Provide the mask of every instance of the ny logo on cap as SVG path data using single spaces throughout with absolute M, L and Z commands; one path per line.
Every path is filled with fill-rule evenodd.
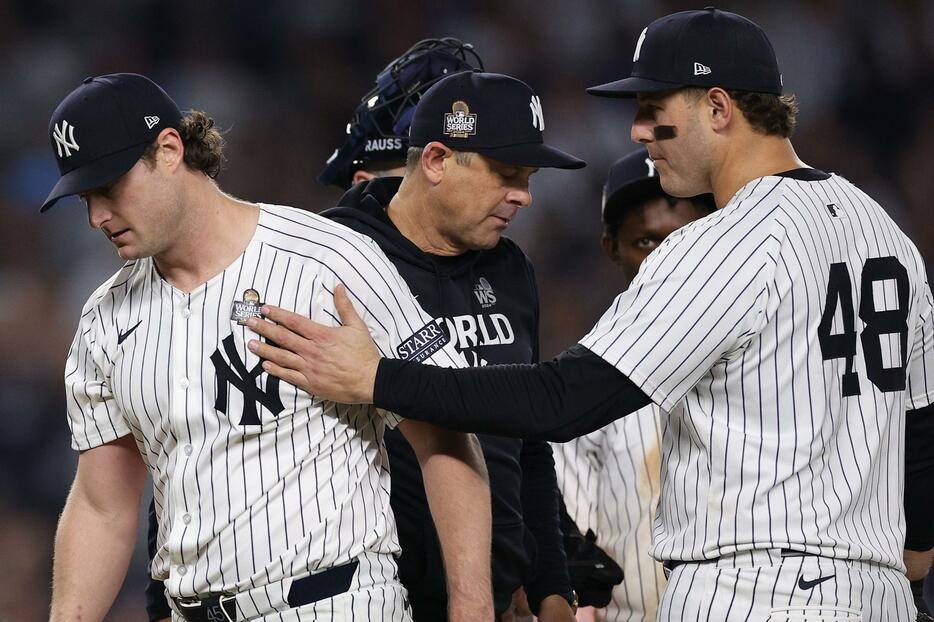
M 633 62 L 637 62 L 639 59 L 641 48 L 644 42 L 647 32 L 647 27 L 643 29 L 643 30 L 638 39 L 637 43 L 633 57 Z
M 62 120 L 61 125 L 57 124 L 53 126 L 53 137 L 56 143 L 57 152 L 59 158 L 72 156 L 71 150 L 77 151 L 81 150 L 76 142 L 73 135 L 74 131 L 74 126 L 69 125 L 68 121 Z
M 465 138 L 476 134 L 477 114 L 470 113 L 469 108 L 466 102 L 458 100 L 452 104 L 452 112 L 444 114 L 444 134 L 453 138 Z
M 650 157 L 646 157 L 644 161 L 648 168 L 647 177 L 654 177 L 656 173 L 656 169 L 653 161 Z
M 532 95 L 530 103 L 530 107 L 532 114 L 532 126 L 542 131 L 544 131 L 545 124 L 544 123 L 543 112 L 540 99 L 537 95 Z

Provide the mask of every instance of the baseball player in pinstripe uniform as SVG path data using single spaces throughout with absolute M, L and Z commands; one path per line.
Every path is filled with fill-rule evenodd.
M 569 513 L 582 530 L 593 530 L 599 543 L 623 567 L 624 581 L 614 588 L 612 600 L 598 615 L 598 619 L 614 622 L 655 620 L 660 599 L 666 583 L 661 565 L 650 557 L 651 527 L 660 492 L 661 428 L 658 406 L 650 405 L 601 429 L 568 442 L 553 445 L 559 485 Z M 609 258 L 619 266 L 627 282 L 632 282 L 645 258 L 673 231 L 715 211 L 711 195 L 703 195 L 689 199 L 678 199 L 664 193 L 654 166 L 645 148 L 639 148 L 611 165 L 604 189 L 601 214 L 605 229 L 601 241 Z
M 404 173 L 408 142 L 407 137 L 412 111 L 420 95 L 447 74 L 482 67 L 482 61 L 472 45 L 451 37 L 419 41 L 383 69 L 376 78 L 376 86 L 364 95 L 347 126 L 345 141 L 328 159 L 318 179 L 322 184 L 332 184 L 347 189 L 357 183 L 383 177 L 401 177 Z M 443 611 L 447 606 L 444 589 L 445 575 L 436 568 L 424 569 L 432 573 L 433 584 L 412 571 L 426 556 L 422 545 L 427 539 L 422 519 L 414 526 L 405 513 L 424 510 L 430 521 L 420 469 L 416 458 L 403 434 L 397 429 L 387 431 L 384 437 L 392 477 L 391 500 L 402 552 L 397 560 L 400 580 L 406 588 L 415 621 L 422 619 L 420 592 L 440 601 L 437 606 Z M 170 613 L 161 581 L 150 579 L 146 591 L 148 616 L 153 622 L 164 620 Z M 155 538 L 158 527 L 155 512 L 151 506 L 149 531 L 150 557 L 155 555 Z M 416 495 L 421 504 L 414 508 L 411 502 L 411 487 L 417 487 Z M 441 564 L 440 550 L 431 547 L 432 559 Z M 400 451 L 406 462 L 401 466 L 396 462 Z M 445 616 L 428 610 L 429 619 Z M 378 242 L 377 238 L 364 230 L 360 232 Z M 352 221 L 342 223 L 354 229 Z M 496 575 L 493 579 L 495 597 Z M 431 538 L 433 546 L 438 539 Z M 423 306 L 427 298 L 421 297 Z
M 341 283 L 359 308 L 384 352 L 449 365 L 465 364 L 446 336 L 419 307 L 401 277 L 372 241 L 326 219 L 288 207 L 243 202 L 223 193 L 213 181 L 221 160 L 221 138 L 203 112 L 184 116 L 159 86 L 134 73 L 87 78 L 54 112 L 49 128 L 62 175 L 42 209 L 64 196 L 80 194 L 87 204 L 90 224 L 108 237 L 127 264 L 90 295 L 66 363 L 65 380 L 73 447 L 81 452 L 75 480 L 56 537 L 52 620 L 102 620 L 122 582 L 135 537 L 138 507 L 147 468 L 152 475 L 160 529 L 151 573 L 164 581 L 176 620 L 308 620 L 317 619 L 410 620 L 405 591 L 396 578 L 397 537 L 390 509 L 383 420 L 370 405 L 336 405 L 265 374 L 259 360 L 245 345 L 255 335 L 245 324 L 267 300 L 327 323 L 337 321 L 332 292 Z M 474 439 L 403 421 L 407 436 L 420 458 L 447 565 L 452 618 L 467 621 L 493 617 L 489 583 L 490 509 L 484 469 Z
M 256 345 L 276 374 L 294 378 L 299 369 L 306 389 L 339 401 L 364 402 L 455 429 L 567 440 L 653 402 L 663 411 L 662 492 L 653 532 L 652 554 L 672 572 L 659 611 L 660 620 L 913 620 L 916 610 L 905 574 L 904 546 L 921 553 L 934 545 L 930 499 L 932 446 L 909 441 L 930 437 L 934 416 L 934 303 L 918 249 L 873 199 L 842 177 L 808 167 L 797 157 L 789 140 L 797 105 L 785 95 L 774 51 L 762 29 L 741 16 L 711 8 L 667 15 L 649 25 L 638 38 L 631 77 L 590 90 L 597 95 L 638 98 L 631 138 L 646 145 L 666 193 L 683 197 L 712 191 L 719 211 L 674 232 L 643 264 L 638 275 L 581 342 L 548 363 L 450 370 L 381 358 L 349 309 L 342 328 L 293 322 L 304 336 L 300 357 L 269 344 Z M 266 322 L 258 332 L 295 347 L 285 329 Z

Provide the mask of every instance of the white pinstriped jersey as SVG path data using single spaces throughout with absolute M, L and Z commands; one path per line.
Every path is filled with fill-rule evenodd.
M 590 528 L 597 536 L 597 542 L 623 569 L 624 581 L 613 589 L 612 600 L 604 610 L 606 622 L 638 622 L 654 620 L 666 582 L 661 565 L 649 556 L 652 536 L 652 524 L 660 493 L 661 432 L 658 407 L 650 405 L 592 433 L 565 443 L 553 443 L 557 479 L 569 513 L 583 532 Z
M 389 500 L 388 463 L 382 443 L 384 420 L 372 406 L 345 406 L 323 401 L 262 372 L 259 360 L 245 345 L 257 334 L 231 320 L 232 305 L 253 288 L 264 302 L 306 314 L 322 324 L 338 324 L 331 293 L 338 282 L 344 284 L 385 357 L 407 349 L 437 364 L 464 366 L 459 354 L 430 328 L 419 338 L 408 338 L 433 321 L 417 304 L 397 271 L 370 239 L 312 213 L 281 206 L 261 205 L 257 228 L 244 253 L 225 270 L 188 294 L 173 288 L 160 277 L 150 257 L 130 262 L 92 295 L 85 307 L 68 359 L 65 377 L 73 447 L 83 451 L 132 433 L 153 477 L 155 502 L 160 527 L 152 575 L 165 580 L 167 591 L 173 597 L 249 589 L 344 563 L 366 552 L 385 559 L 379 570 L 387 582 L 397 574 L 392 554 L 399 551 Z
M 931 293 L 917 249 L 874 201 L 843 178 L 812 173 L 814 180 L 806 181 L 796 174 L 758 178 L 745 185 L 721 211 L 676 230 L 643 264 L 639 275 L 581 342 L 635 382 L 663 411 L 662 495 L 654 529 L 653 556 L 659 559 L 706 560 L 741 550 L 791 548 L 835 558 L 874 561 L 901 569 L 904 536 L 903 491 L 903 439 L 905 410 L 919 408 L 934 400 L 934 323 Z

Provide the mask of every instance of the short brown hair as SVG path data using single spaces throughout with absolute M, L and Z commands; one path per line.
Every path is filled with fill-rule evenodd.
M 225 160 L 223 152 L 225 140 L 220 131 L 214 127 L 214 120 L 202 111 L 192 110 L 181 120 L 178 130 L 184 145 L 184 162 L 190 168 L 203 173 L 212 179 L 217 177 Z M 156 148 L 155 142 L 147 146 L 141 158 L 151 165 L 154 163 Z
M 755 130 L 767 135 L 775 135 L 785 138 L 791 137 L 796 125 L 796 118 L 798 111 L 798 105 L 794 94 L 777 95 L 766 93 L 732 90 L 727 90 L 729 95 L 737 104 L 746 119 Z
M 406 159 L 406 169 L 409 171 L 413 170 L 418 166 L 424 147 L 409 147 Z M 455 161 L 459 164 L 463 166 L 469 165 L 474 153 L 475 152 L 453 150 L 454 152 Z
M 751 127 L 760 133 L 788 138 L 793 134 L 796 124 L 796 118 L 798 111 L 798 106 L 796 98 L 793 94 L 779 95 L 766 93 L 727 89 L 727 93 L 736 104 Z M 708 89 L 702 88 L 690 88 L 685 90 L 689 92 L 687 96 L 698 99 L 706 93 Z

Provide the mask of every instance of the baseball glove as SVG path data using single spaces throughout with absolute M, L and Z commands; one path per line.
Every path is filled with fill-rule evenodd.
M 564 543 L 571 585 L 578 595 L 579 606 L 605 607 L 612 600 L 612 589 L 623 581 L 623 572 L 620 566 L 596 544 L 596 535 L 589 529 L 584 536 L 567 513 L 562 500 L 561 507 L 561 527 L 564 534 Z

